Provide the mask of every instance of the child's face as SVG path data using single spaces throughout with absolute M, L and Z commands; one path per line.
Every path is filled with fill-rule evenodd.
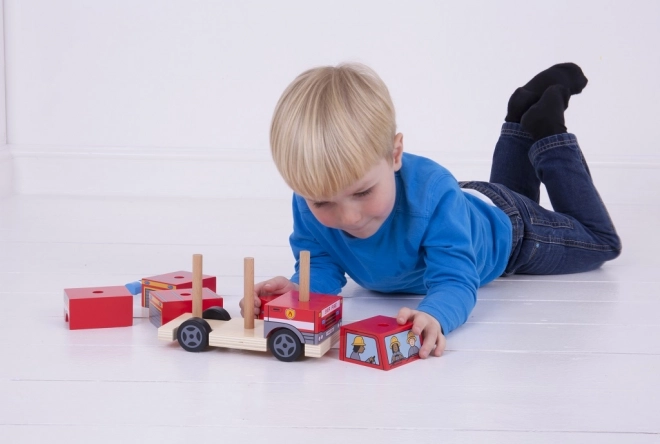
M 396 134 L 392 162 L 383 159 L 364 175 L 365 176 L 330 199 L 321 201 L 307 200 L 308 206 L 319 222 L 328 227 L 339 229 L 355 237 L 365 239 L 375 234 L 387 218 L 393 209 L 396 196 L 395 172 L 401 168 L 401 156 L 403 151 L 402 134 Z

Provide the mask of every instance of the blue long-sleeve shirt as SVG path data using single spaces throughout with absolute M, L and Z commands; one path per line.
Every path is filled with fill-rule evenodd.
M 311 292 L 338 294 L 346 283 L 345 273 L 364 288 L 385 293 L 400 292 L 426 295 L 416 308 L 437 318 L 445 335 L 465 322 L 476 303 L 477 288 L 493 280 L 504 272 L 510 253 L 512 241 L 512 227 L 508 216 L 498 208 L 462 191 L 453 175 L 442 166 L 426 158 L 404 153 L 401 169 L 396 174 L 396 198 L 393 211 L 375 234 L 365 239 L 354 238 L 341 230 L 325 227 L 312 214 L 304 198 L 294 194 L 293 201 L 294 230 L 289 240 L 296 260 L 296 272 L 290 279 L 298 284 L 299 254 L 301 250 L 309 250 L 311 257 Z

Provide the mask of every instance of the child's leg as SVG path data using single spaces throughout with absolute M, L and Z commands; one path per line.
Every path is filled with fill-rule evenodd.
M 540 193 L 540 181 L 528 157 L 529 150 L 534 142 L 532 136 L 523 129 L 519 123 L 505 122 L 502 127 L 501 133 L 494 151 L 489 182 L 501 184 L 514 191 L 527 197 L 538 204 Z
M 536 274 L 567 273 L 591 270 L 618 256 L 621 249 L 621 243 L 608 212 L 599 195 L 593 182 L 586 162 L 574 135 L 565 133 L 563 114 L 571 94 L 564 87 L 557 85 L 547 89 L 540 100 L 522 116 L 522 124 L 536 140 L 529 151 L 529 159 L 539 179 L 545 184 L 554 212 L 544 209 L 533 203 L 522 200 L 521 213 L 525 226 L 520 260 L 513 268 L 513 272 Z
M 546 187 L 554 211 L 572 216 L 592 231 L 609 235 L 615 233 L 612 222 L 592 180 L 588 166 L 574 135 L 565 133 L 563 112 L 570 97 L 566 89 L 559 86 L 553 86 L 546 91 L 540 101 L 523 116 L 523 122 L 535 122 L 526 124 L 529 130 L 537 140 L 529 151 L 529 158 L 539 177 Z M 564 132 L 560 133 L 557 128 L 563 128 Z M 549 137 L 548 133 L 555 133 Z
M 534 169 L 529 161 L 528 152 L 534 141 L 533 137 L 521 127 L 520 122 L 522 117 L 541 97 L 547 88 L 556 84 L 565 86 L 571 94 L 579 94 L 588 82 L 578 65 L 570 63 L 565 63 L 552 66 L 538 74 L 522 87 L 516 89 L 509 101 L 507 112 L 501 134 L 494 151 L 490 182 L 502 184 L 514 191 L 525 196 L 538 203 L 540 190 L 540 181 Z

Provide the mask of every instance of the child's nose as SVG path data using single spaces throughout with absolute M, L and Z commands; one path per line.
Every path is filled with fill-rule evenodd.
M 361 219 L 361 213 L 353 208 L 346 208 L 342 213 L 342 224 L 345 226 L 352 226 L 358 223 Z

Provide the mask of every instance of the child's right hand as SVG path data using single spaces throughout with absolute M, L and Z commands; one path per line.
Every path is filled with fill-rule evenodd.
M 286 293 L 290 291 L 298 291 L 298 285 L 292 282 L 284 276 L 278 276 L 254 285 L 254 317 L 257 318 L 260 312 L 261 302 L 258 296 L 273 295 L 278 295 Z M 244 318 L 244 301 L 242 298 L 239 303 L 241 314 Z

